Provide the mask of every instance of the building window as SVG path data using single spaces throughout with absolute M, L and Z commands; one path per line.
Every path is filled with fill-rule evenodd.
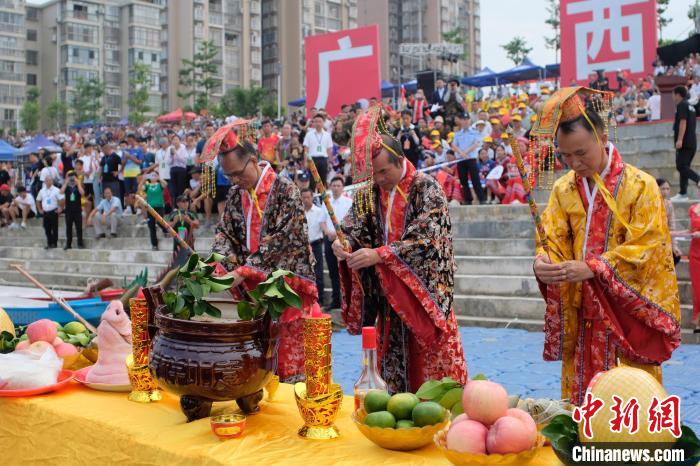
M 37 41 L 37 32 L 36 30 L 28 29 L 27 32 L 27 36 L 26 36 L 28 41 Z
M 34 66 L 38 65 L 38 51 L 31 50 L 27 50 L 26 53 L 26 63 L 29 65 L 34 65 Z
M 9 121 L 15 120 L 15 110 L 13 109 L 4 109 L 4 120 Z
M 26 84 L 30 86 L 36 86 L 37 84 L 37 75 L 35 74 L 27 74 Z
M 26 9 L 26 19 L 29 21 L 37 21 L 38 19 L 38 9 L 36 8 L 31 7 L 27 6 Z

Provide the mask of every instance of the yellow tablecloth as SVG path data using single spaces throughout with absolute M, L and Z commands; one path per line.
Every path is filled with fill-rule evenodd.
M 121 465 L 240 465 L 303 464 L 307 466 L 334 465 L 383 465 L 387 464 L 444 465 L 450 464 L 433 445 L 410 452 L 396 452 L 380 448 L 362 436 L 350 419 L 353 403 L 352 397 L 345 397 L 341 414 L 336 423 L 342 436 L 338 440 L 314 441 L 299 438 L 296 433 L 302 422 L 297 410 L 291 385 L 281 384 L 273 402 L 262 401 L 260 414 L 248 416 L 245 434 L 237 439 L 220 441 L 210 432 L 209 418 L 186 424 L 176 397 L 165 394 L 164 399 L 158 403 L 140 404 L 128 401 L 125 394 L 93 391 L 76 383 L 62 391 L 30 398 L 0 398 L 0 449 L 5 460 L 14 464 L 33 465 L 88 465 L 92 466 Z M 544 466 L 560 464 L 550 448 L 544 448 L 528 465 Z M 238 409 L 234 402 L 214 403 L 214 412 Z

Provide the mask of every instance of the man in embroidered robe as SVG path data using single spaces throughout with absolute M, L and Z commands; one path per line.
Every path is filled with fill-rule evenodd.
M 234 289 L 241 285 L 248 290 L 253 289 L 273 271 L 282 269 L 294 272 L 295 276 L 286 280 L 302 300 L 303 310 L 287 308 L 280 317 L 278 360 L 277 373 L 281 381 L 291 383 L 303 379 L 302 311 L 308 311 L 317 298 L 313 267 L 313 257 L 309 246 L 306 222 L 298 188 L 287 178 L 278 176 L 268 162 L 260 162 L 254 145 L 246 139 L 238 137 L 235 130 L 237 123 L 220 128 L 208 142 L 204 151 L 205 157 L 217 156 L 223 172 L 234 184 L 229 192 L 222 218 L 217 227 L 212 251 L 226 256 L 221 265 L 235 276 Z
M 400 143 L 389 135 L 383 123 L 381 108 L 373 107 L 356 121 L 353 137 L 353 182 L 367 182 L 366 186 L 355 193 L 352 208 L 344 220 L 342 229 L 348 241 L 349 252 L 338 239 L 333 244 L 334 253 L 338 256 L 342 291 L 342 314 L 350 334 L 359 334 L 363 326 L 377 326 L 380 373 L 392 392 L 416 391 L 424 381 L 448 376 L 462 383 L 467 381 L 467 369 L 460 336 L 452 306 L 453 296 L 453 275 L 456 268 L 453 255 L 450 219 L 445 196 L 438 182 L 430 176 L 419 173 L 403 155 Z
M 549 252 L 545 250 L 539 237 L 534 271 L 546 302 L 544 360 L 562 360 L 562 396 L 577 405 L 582 403 L 587 386 L 595 374 L 621 364 L 642 368 L 661 380 L 661 365 L 680 343 L 679 306 L 678 290 L 672 255 L 672 244 L 666 220 L 663 200 L 653 177 L 623 161 L 617 149 L 607 139 L 605 94 L 583 88 L 564 88 L 553 95 L 546 103 L 533 129 L 533 138 L 556 143 L 561 160 L 572 170 L 556 181 L 542 220 Z

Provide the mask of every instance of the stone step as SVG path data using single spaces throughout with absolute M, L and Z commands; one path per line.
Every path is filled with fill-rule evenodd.
M 65 251 L 61 249 L 54 249 L 46 250 L 41 247 L 16 247 L 0 246 L 0 257 L 25 260 L 29 260 L 48 259 L 56 261 L 65 261 L 69 262 L 78 261 L 90 261 L 102 263 L 123 262 L 135 264 L 149 263 L 158 264 L 167 264 L 171 257 L 172 253 L 170 250 L 154 251 L 120 250 L 106 249 L 72 249 Z
M 85 237 L 84 240 L 86 248 L 85 251 L 91 251 L 95 249 L 108 249 L 114 251 L 151 251 L 151 244 L 146 234 L 138 239 L 121 237 L 96 239 L 91 237 Z M 8 239 L 0 237 L 0 247 L 17 248 L 23 247 L 28 248 L 34 247 L 43 248 L 46 243 L 46 239 L 43 234 L 40 236 L 21 236 L 16 238 Z M 204 253 L 208 253 L 211 248 L 213 238 L 198 238 L 195 242 L 195 249 Z M 161 251 L 171 253 L 174 242 L 170 239 L 159 235 L 158 243 Z M 59 246 L 63 247 L 65 237 L 59 233 Z M 75 249 L 76 245 L 74 242 L 73 246 Z M 63 252 L 61 248 L 57 250 Z
M 111 278 L 114 276 L 120 277 L 119 283 L 123 282 L 121 278 L 126 277 L 127 281 L 131 280 L 144 269 L 148 269 L 148 276 L 152 279 L 156 277 L 165 267 L 168 263 L 161 263 L 103 262 L 75 261 L 68 261 L 49 259 L 29 259 L 25 260 L 12 258 L 0 258 L 0 269 L 5 270 L 11 270 L 8 265 L 17 263 L 23 266 L 25 270 L 33 274 L 37 272 L 50 271 L 57 276 L 64 275 L 68 277 L 76 273 L 97 278 Z M 47 283 L 52 284 L 51 280 Z
M 453 246 L 454 254 L 458 255 L 473 256 L 509 256 L 514 255 L 519 256 L 534 255 L 535 243 L 534 239 L 520 238 L 516 239 L 500 238 L 464 238 L 456 237 L 453 241 Z
M 455 274 L 455 292 L 460 294 L 471 295 L 509 296 L 528 297 L 540 297 L 539 289 L 534 275 L 487 275 Z M 692 303 L 692 288 L 689 281 L 680 280 L 678 284 L 680 295 L 680 299 L 682 303 Z

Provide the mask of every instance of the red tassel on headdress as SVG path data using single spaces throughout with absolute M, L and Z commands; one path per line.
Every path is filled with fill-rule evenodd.
M 200 159 L 200 163 L 207 163 L 213 161 L 220 153 L 229 151 L 236 147 L 243 140 L 245 136 L 240 138 L 237 133 L 237 129 L 241 127 L 247 127 L 250 121 L 242 119 L 238 119 L 232 123 L 225 125 L 218 129 L 206 143 L 201 154 Z

